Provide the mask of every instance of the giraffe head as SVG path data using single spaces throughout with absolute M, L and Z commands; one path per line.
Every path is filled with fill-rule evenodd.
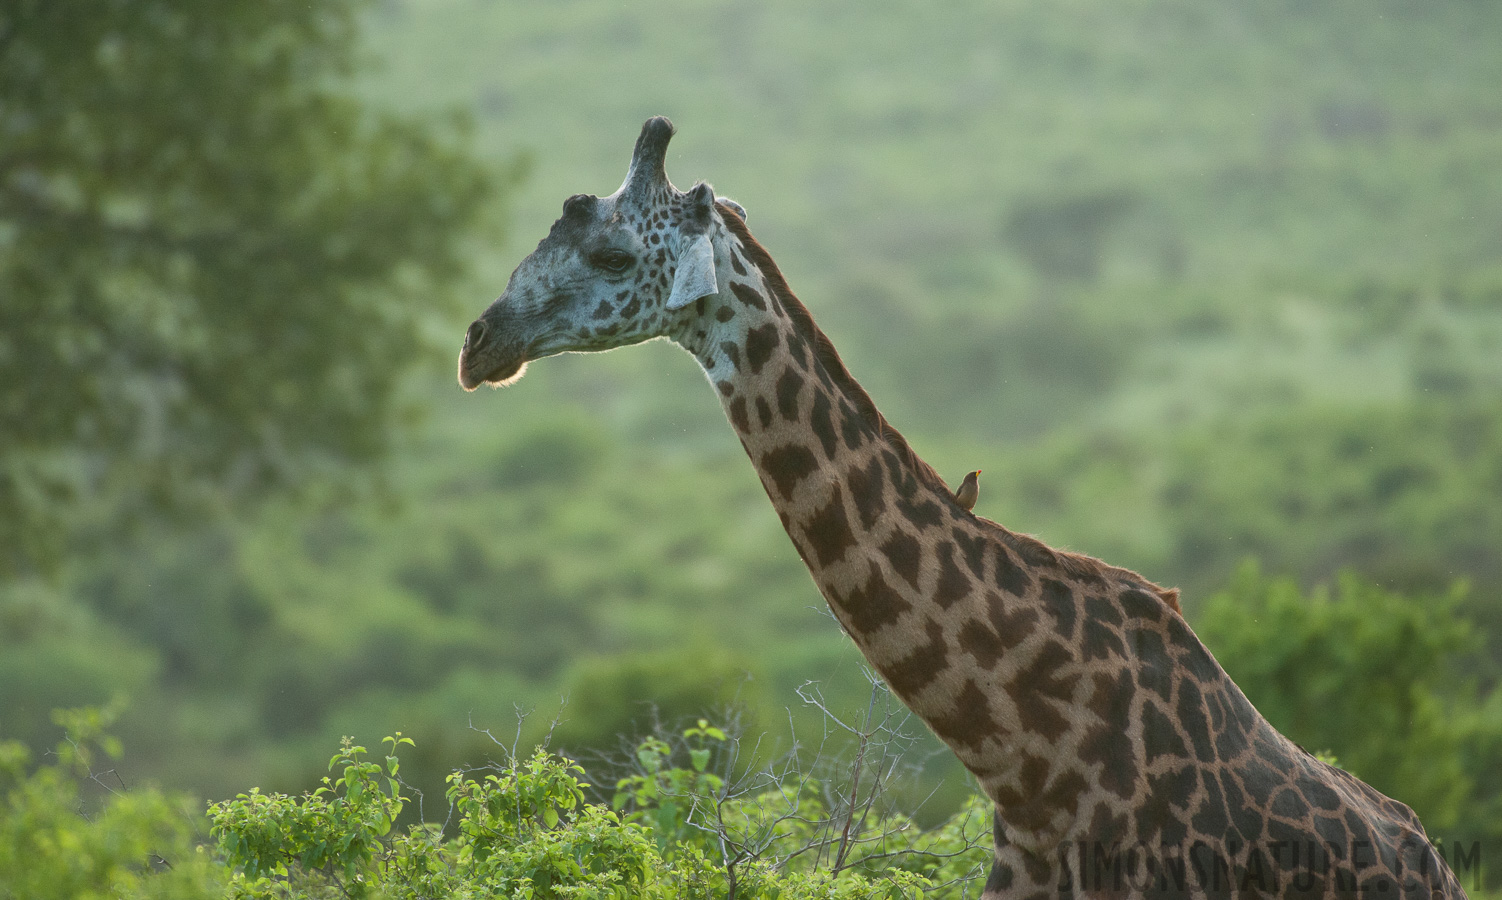
M 565 352 L 602 351 L 676 333 L 697 314 L 694 301 L 719 290 L 711 237 L 718 212 L 712 187 L 701 182 L 685 193 L 675 188 L 665 174 L 665 152 L 675 129 L 668 119 L 656 116 L 643 125 L 624 184 L 611 196 L 575 195 L 565 201 L 562 214 L 536 249 L 517 266 L 501 296 L 469 327 L 459 360 L 459 381 L 468 391 L 485 382 L 500 387 L 520 378 L 528 361 Z M 720 201 L 739 214 L 738 205 Z

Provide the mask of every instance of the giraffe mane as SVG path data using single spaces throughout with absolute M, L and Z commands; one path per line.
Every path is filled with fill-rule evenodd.
M 750 232 L 745 222 L 732 208 L 717 200 L 716 205 L 727 227 L 741 243 L 751 263 L 759 269 L 777 300 L 789 316 L 796 332 L 813 347 L 819 363 L 869 427 L 887 443 L 923 484 L 944 496 L 952 493 L 943 478 L 913 450 L 903 435 L 887 421 L 867 392 L 849 372 L 833 343 L 817 325 L 808 309 L 795 295 L 770 254 Z M 1109 577 L 1133 581 L 1152 591 L 1176 612 L 1180 612 L 1178 588 L 1163 588 L 1133 571 L 1110 565 L 1088 555 L 1054 549 L 1033 536 L 1014 532 L 989 519 L 975 516 L 1004 543 L 1033 565 L 1052 565 L 1073 577 L 1104 580 Z

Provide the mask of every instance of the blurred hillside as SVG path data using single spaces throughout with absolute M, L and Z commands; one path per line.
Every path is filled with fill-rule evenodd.
M 474 113 L 477 145 L 497 162 L 528 158 L 505 245 L 477 248 L 472 303 L 424 335 L 452 349 L 404 384 L 423 421 L 400 435 L 381 490 L 361 501 L 279 502 L 183 533 L 146 530 L 68 568 L 58 585 L 10 585 L 0 678 L 11 734 L 49 746 L 48 707 L 132 696 L 121 730 L 145 774 L 218 798 L 253 784 L 285 789 L 309 784 L 307 764 L 342 734 L 417 736 L 405 766 L 429 781 L 489 746 L 470 726 L 512 730 L 514 703 L 535 708 L 527 738 L 539 737 L 567 694 L 555 745 L 608 748 L 656 702 L 667 719 L 737 702 L 755 727 L 780 728 L 804 680 L 821 680 L 840 703 L 864 696 L 858 656 L 823 609 L 692 360 L 661 343 L 602 356 L 546 359 L 509 390 L 461 395 L 451 372 L 466 323 L 493 298 L 571 193 L 614 191 L 643 118 L 665 113 L 678 125 L 668 171 L 681 187 L 703 177 L 748 208 L 750 225 L 893 423 L 944 474 L 984 468 L 979 514 L 1184 588 L 1190 620 L 1247 556 L 1309 584 L 1351 567 L 1384 587 L 1424 597 L 1470 581 L 1461 609 L 1486 641 L 1471 674 L 1488 688 L 1502 665 L 1502 99 L 1502 6 L 1462 1 L 1307 4 L 1281 0 L 958 4 L 385 0 L 369 15 L 367 97 L 401 111 L 457 105 Z M 963 789 L 955 766 L 939 761 L 951 797 Z

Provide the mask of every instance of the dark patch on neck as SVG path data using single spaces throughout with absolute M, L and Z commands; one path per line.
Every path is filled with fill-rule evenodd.
M 1101 763 L 1100 785 L 1127 800 L 1134 795 L 1137 774 L 1131 742 L 1128 732 L 1134 688 L 1130 671 L 1125 670 L 1114 676 L 1102 673 L 1094 676 L 1094 691 L 1088 707 L 1101 721 L 1086 732 L 1081 744 L 1080 759 L 1087 764 Z
M 1229 821 L 1225 814 L 1224 801 L 1218 781 L 1213 775 L 1214 769 L 1206 767 L 1201 769 L 1201 785 L 1204 791 L 1204 799 L 1190 823 L 1193 828 L 1200 833 L 1210 835 L 1223 835 L 1229 826 Z M 1207 763 L 1214 761 L 1201 756 L 1199 761 Z M 1193 739 L 1196 733 L 1191 729 L 1189 733 Z M 1324 896 L 1322 892 L 1312 896 Z
M 1023 569 L 1015 563 L 1006 548 L 999 543 L 992 544 L 995 554 L 995 561 L 993 577 L 996 585 L 1004 591 L 1015 596 L 1023 596 L 1031 585 L 1031 579 Z M 977 538 L 977 543 L 982 539 Z
M 750 434 L 750 425 L 747 413 L 745 397 L 736 397 L 729 406 L 728 413 L 733 426 L 739 434 Z
M 879 459 L 872 459 L 865 468 L 858 465 L 851 468 L 847 474 L 846 481 L 862 527 L 868 531 L 873 527 L 886 508 L 884 497 L 884 482 Z
M 866 426 L 852 407 L 842 399 L 840 403 L 840 422 L 841 434 L 847 448 L 851 450 L 856 450 L 863 444 L 866 438 Z
M 997 635 L 980 621 L 972 620 L 966 622 L 959 631 L 958 642 L 961 648 L 973 657 L 981 668 L 990 669 L 998 662 L 1002 655 L 1003 649 Z
M 1142 712 L 1145 764 L 1151 767 L 1156 759 L 1166 756 L 1178 759 L 1187 758 L 1189 751 L 1176 727 L 1154 703 L 1144 703 Z M 1187 793 L 1181 796 L 1191 796 Z
M 747 362 L 752 374 L 758 374 L 780 342 L 776 325 L 771 322 L 764 325 L 748 330 L 745 345 Z
M 768 309 L 765 300 L 761 294 L 751 286 L 743 282 L 731 281 L 730 286 L 733 293 L 742 303 L 762 311 Z
M 1077 615 L 1074 593 L 1067 585 L 1057 580 L 1044 578 L 1041 582 L 1041 599 L 1045 609 L 1055 620 L 1058 633 L 1067 640 L 1073 640 Z
M 1096 620 L 1111 625 L 1120 626 L 1123 622 L 1123 616 L 1116 606 L 1109 598 L 1092 594 L 1085 597 L 1084 603 L 1086 618 Z
M 1038 832 L 1050 826 L 1058 814 L 1062 813 L 1072 820 L 1078 811 L 1080 795 L 1090 787 L 1081 774 L 1073 770 L 1066 770 L 1050 776 L 1053 766 L 1047 758 L 1024 753 L 1019 780 L 1013 784 L 999 789 L 996 794 L 999 813 L 1013 827 L 1025 832 Z M 1054 877 L 1053 868 L 1042 856 L 1029 854 L 1023 857 L 1031 879 L 1036 883 L 1048 885 Z M 1056 896 L 1050 892 L 1041 896 Z
M 1263 839 L 1264 821 L 1257 806 L 1258 800 L 1251 795 L 1243 793 L 1233 777 L 1232 769 L 1222 769 L 1222 786 L 1227 798 L 1233 826 L 1239 831 L 1249 844 L 1256 844 Z M 1363 830 L 1358 816 L 1353 822 L 1352 811 L 1347 807 L 1346 814 L 1347 825 L 1354 833 L 1349 836 L 1355 839 Z M 1342 878 L 1341 870 L 1345 866 L 1338 866 L 1335 873 L 1338 882 L 1342 881 L 1354 888 L 1357 880 L 1349 876 Z M 1367 838 L 1364 845 L 1369 851 L 1373 844 Z M 1352 860 L 1356 851 L 1353 845 Z
M 935 527 L 942 523 L 942 511 L 939 505 L 932 500 L 925 497 L 921 497 L 916 501 L 906 498 L 899 498 L 897 504 L 899 512 L 909 521 L 923 528 Z
M 849 548 L 856 545 L 856 540 L 849 524 L 840 487 L 836 485 L 827 504 L 811 516 L 803 525 L 803 530 L 821 566 L 827 566 L 841 559 Z
M 977 580 L 984 578 L 984 553 L 987 543 L 982 535 L 974 535 L 964 528 L 954 527 L 951 532 L 963 554 L 966 563 L 971 572 Z
M 913 697 L 932 682 L 948 665 L 947 654 L 942 624 L 930 619 L 926 625 L 927 641 L 915 647 L 911 653 L 896 663 L 880 668 L 888 684 L 900 697 L 907 698 Z
M 975 752 L 980 752 L 986 739 L 1003 733 L 1001 727 L 993 718 L 985 692 L 977 686 L 973 680 L 967 680 L 957 696 L 953 712 L 946 714 L 934 713 L 929 722 L 939 736 L 952 746 L 964 746 Z
M 1056 741 L 1068 727 L 1067 719 L 1060 711 L 1061 706 L 1066 707 L 1072 703 L 1074 691 L 1079 678 L 1078 674 L 1065 674 L 1064 670 L 1073 660 L 1073 655 L 1061 642 L 1049 640 L 1030 661 L 1004 685 L 1017 707 L 1020 721 L 1026 730 L 1039 734 L 1049 741 Z
M 1082 659 L 1086 662 L 1116 658 L 1126 658 L 1125 646 L 1120 636 L 1105 622 L 1086 616 L 1082 626 L 1081 651 Z
M 1175 847 L 1185 846 L 1189 834 L 1187 824 L 1173 808 L 1181 803 L 1180 798 L 1191 796 L 1197 779 L 1197 773 L 1193 767 L 1149 776 L 1146 801 L 1136 811 L 1139 838 L 1156 846 Z M 1176 877 L 1175 884 L 1185 884 L 1184 877 Z
M 996 633 L 1004 646 L 1014 647 L 1030 636 L 1036 627 L 1039 616 L 1036 610 L 1025 605 L 1017 604 L 1015 609 L 1010 609 L 1005 597 L 988 591 L 987 600 L 987 609 L 988 617 Z
M 912 605 L 887 583 L 876 562 L 872 560 L 867 580 L 863 586 L 855 588 L 840 604 L 854 630 L 862 634 L 868 634 L 888 625 L 894 624 L 904 614 L 912 609 Z
M 1170 700 L 1174 676 L 1175 664 L 1160 636 L 1155 632 L 1140 628 L 1131 632 L 1133 648 L 1137 661 L 1137 679 L 1139 687 L 1155 692 L 1165 703 Z
M 1133 589 L 1122 592 L 1119 596 L 1119 600 L 1125 612 L 1131 617 L 1141 618 L 1149 621 L 1156 622 L 1161 620 L 1163 603 L 1157 598 L 1149 595 L 1142 591 Z
M 818 465 L 815 455 L 806 447 L 799 444 L 789 444 L 774 449 L 763 455 L 760 461 L 761 469 L 770 475 L 780 494 L 786 500 L 791 498 L 798 483 L 814 471 Z
M 918 490 L 918 483 L 911 471 L 904 467 L 895 452 L 886 448 L 882 453 L 882 458 L 886 462 L 890 480 L 895 491 L 900 498 L 909 498 Z
M 1233 759 L 1241 755 L 1248 747 L 1246 728 L 1240 717 L 1233 710 L 1225 718 L 1223 725 L 1215 739 L 1216 749 L 1221 759 L 1226 760 Z
M 1126 817 L 1110 808 L 1110 804 L 1099 802 L 1095 806 L 1095 813 L 1090 818 L 1090 827 L 1084 833 L 1101 842 L 1104 847 L 1125 840 L 1128 835 Z M 1221 834 L 1221 831 L 1215 831 L 1210 834 Z
M 897 528 L 881 549 L 895 572 L 904 579 L 916 590 L 922 561 L 922 549 L 918 539 Z
M 803 377 L 790 367 L 779 378 L 776 385 L 776 394 L 778 409 L 783 418 L 790 422 L 797 421 L 798 415 L 798 400 L 801 389 L 804 383 Z
M 999 896 L 1010 888 L 1014 880 L 1014 873 L 1011 867 L 997 860 L 992 868 L 983 887 L 982 896 Z M 995 843 L 998 847 L 1003 846 L 1002 839 L 997 839 Z M 998 816 L 995 827 L 1000 831 L 1000 821 Z M 1039 884 L 1047 884 L 1045 880 Z
M 954 558 L 955 544 L 944 540 L 936 546 L 936 554 L 939 564 L 939 577 L 936 587 L 935 600 L 941 607 L 946 609 L 969 595 L 973 588 L 973 582 L 959 568 Z
M 808 352 L 808 345 L 805 339 L 794 331 L 787 336 L 786 344 L 789 355 L 797 367 L 802 370 L 807 371 L 809 367 Z
M 810 414 L 810 427 L 821 442 L 826 458 L 833 460 L 837 449 L 837 439 L 831 416 L 831 405 L 828 395 L 819 390 L 816 395 Z

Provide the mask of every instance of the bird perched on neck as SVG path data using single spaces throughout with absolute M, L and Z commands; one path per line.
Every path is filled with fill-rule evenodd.
M 959 487 L 955 492 L 955 499 L 961 507 L 967 510 L 972 510 L 978 498 L 978 477 L 982 470 L 976 470 L 967 474 Z

